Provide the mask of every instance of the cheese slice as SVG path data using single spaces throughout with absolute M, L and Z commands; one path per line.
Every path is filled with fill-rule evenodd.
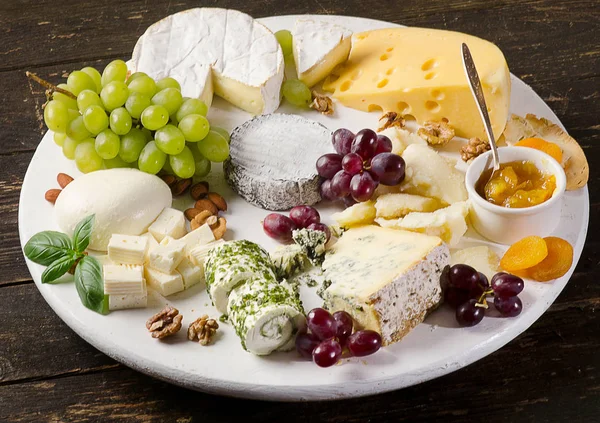
M 145 308 L 147 305 L 147 289 L 145 283 L 141 294 L 127 294 L 117 295 L 113 294 L 108 296 L 109 310 L 111 311 L 127 309 L 140 308 Z
M 499 271 L 499 256 L 487 246 L 475 246 L 451 252 L 451 265 L 458 264 L 465 264 L 470 266 L 482 273 L 491 281 L 492 277 Z
M 350 52 L 352 32 L 338 25 L 320 20 L 316 20 L 305 18 L 296 19 L 293 31 L 293 52 L 298 78 L 310 88 L 326 77 L 337 65 L 346 61 Z
M 103 267 L 104 289 L 104 293 L 108 295 L 129 294 L 142 294 L 144 289 L 145 283 L 143 272 L 143 266 L 135 265 L 128 265 L 106 264 Z
M 142 71 L 157 80 L 168 76 L 175 78 L 180 83 L 183 95 L 202 99 L 207 105 L 211 104 L 213 92 L 233 104 L 253 114 L 271 113 L 279 107 L 281 86 L 284 74 L 284 61 L 281 47 L 270 30 L 245 13 L 219 8 L 194 8 L 171 15 L 151 25 L 137 41 L 130 63 L 131 72 Z
M 154 222 L 150 226 L 148 230 L 159 243 L 167 236 L 177 239 L 183 237 L 186 233 L 184 212 L 168 207 L 163 209 L 163 210 Z
M 440 238 L 403 231 L 397 231 L 374 226 L 364 226 L 347 230 L 327 253 L 323 266 L 325 280 L 331 281 L 331 285 L 324 291 L 325 306 L 331 311 L 344 310 L 352 315 L 359 329 L 370 329 L 379 332 L 385 345 L 398 341 L 425 318 L 426 314 L 438 305 L 441 300 L 440 276 L 444 267 L 449 263 L 449 250 Z
M 390 193 L 379 196 L 375 202 L 376 216 L 379 218 L 384 218 L 386 219 L 402 217 L 412 212 L 430 212 L 439 208 L 439 202 L 435 199 L 421 196 L 402 193 Z
M 504 56 L 498 47 L 488 41 L 469 35 L 451 31 L 417 28 L 388 28 L 354 34 L 349 58 L 336 80 L 332 74 L 324 83 L 323 88 L 334 92 L 334 97 L 346 106 L 365 111 L 381 110 L 385 112 L 392 111 L 403 115 L 410 114 L 421 124 L 428 120 L 439 121 L 446 117 L 458 136 L 469 138 L 473 137 L 487 138 L 464 72 L 461 57 L 461 44 L 466 43 L 471 50 L 482 84 L 495 138 L 500 136 L 507 121 L 510 97 L 510 74 Z
M 108 256 L 112 262 L 119 264 L 134 264 L 139 265 L 143 264 L 148 247 L 148 238 L 140 236 L 113 234 L 108 245 Z
M 401 155 L 409 145 L 413 144 L 417 144 L 427 146 L 427 142 L 422 138 L 416 134 L 404 129 L 397 127 L 390 127 L 380 132 L 381 135 L 385 135 L 391 140 L 392 144 L 392 153 Z

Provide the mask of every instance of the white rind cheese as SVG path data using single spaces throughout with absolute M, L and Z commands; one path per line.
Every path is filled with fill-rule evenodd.
M 284 61 L 281 47 L 270 30 L 245 13 L 219 8 L 194 8 L 171 15 L 151 25 L 136 43 L 130 64 L 132 72 L 141 71 L 156 79 L 170 76 L 179 81 L 184 96 L 201 98 L 210 106 L 213 92 L 233 104 L 253 114 L 272 113 L 280 104 L 280 90 L 284 75 Z
M 304 18 L 296 20 L 293 32 L 293 52 L 298 78 L 309 87 L 311 87 L 327 76 L 337 65 L 346 61 L 350 52 L 352 32 L 338 25 L 323 21 Z
M 324 291 L 325 306 L 331 311 L 344 310 L 353 315 L 358 327 L 374 330 L 381 333 L 384 345 L 398 341 L 425 318 L 428 312 L 437 306 L 441 300 L 440 276 L 443 268 L 449 263 L 449 250 L 440 238 L 403 231 L 398 231 L 372 226 L 364 226 L 346 231 L 327 253 L 323 266 L 325 280 L 332 282 Z
M 301 204 L 311 205 L 320 201 L 319 178 L 315 166 L 316 161 L 321 155 L 331 152 L 331 132 L 321 124 L 296 115 L 282 114 L 272 114 L 254 118 L 237 127 L 231 135 L 230 156 L 224 164 L 224 171 L 227 182 L 239 195 L 252 204 L 268 210 L 286 210 Z

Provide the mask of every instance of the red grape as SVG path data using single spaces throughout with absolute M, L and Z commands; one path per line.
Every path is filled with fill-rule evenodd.
M 323 154 L 316 162 L 316 167 L 318 174 L 322 177 L 327 179 L 331 179 L 336 173 L 342 169 L 342 161 L 343 157 L 341 155 L 333 153 Z
M 320 193 L 322 198 L 326 200 L 332 201 L 336 199 L 337 198 L 335 194 L 331 188 L 331 180 L 328 179 L 323 181 L 320 187 Z
M 491 281 L 492 287 L 496 296 L 504 298 L 513 297 L 517 295 L 522 291 L 524 287 L 524 283 L 522 279 L 517 276 L 503 272 L 495 274 Z
M 333 145 L 336 152 L 343 155 L 350 153 L 352 143 L 354 139 L 354 134 L 350 131 L 348 129 L 340 128 L 333 133 L 332 140 Z
M 450 286 L 466 290 L 470 290 L 476 286 L 479 281 L 479 275 L 477 271 L 472 267 L 465 264 L 456 264 L 451 267 L 449 271 L 448 277 Z
M 442 289 L 442 290 L 446 290 L 449 286 L 450 284 L 449 279 L 449 275 L 450 267 L 451 266 L 447 265 L 443 268 L 441 275 L 440 276 L 440 285 Z
M 380 182 L 384 185 L 392 186 L 397 185 L 403 181 L 405 177 L 405 163 L 403 158 L 396 154 L 390 153 L 381 153 L 374 157 L 371 162 L 371 172 L 375 174 Z
M 318 339 L 323 340 L 331 338 L 336 335 L 337 325 L 332 315 L 326 310 L 322 308 L 314 308 L 307 314 L 307 325 L 310 330 Z
M 293 221 L 297 228 L 305 228 L 312 224 L 316 223 L 320 223 L 320 216 L 318 211 L 314 208 L 310 206 L 306 205 L 300 205 L 302 206 L 297 206 L 291 209 L 289 213 L 289 218 Z
M 333 314 L 333 317 L 336 322 L 336 336 L 343 347 L 345 345 L 348 338 L 352 333 L 353 325 L 353 320 L 351 316 L 347 312 L 343 311 L 338 311 Z
M 352 153 L 356 153 L 362 157 L 365 160 L 372 158 L 375 154 L 377 146 L 377 134 L 373 131 L 369 129 L 363 129 L 357 133 L 352 143 L 351 150 Z
M 341 170 L 335 174 L 331 181 L 331 190 L 337 198 L 344 197 L 350 193 L 350 188 L 352 177 L 353 176 L 347 173 Z
M 326 242 L 330 241 L 331 236 L 331 232 L 328 226 L 322 223 L 313 223 L 308 226 L 307 225 L 307 229 L 321 231 L 325 233 L 326 235 Z
M 444 298 L 445 302 L 451 306 L 451 307 L 456 308 L 466 302 L 471 298 L 470 291 L 453 287 L 448 287 L 444 292 Z
M 472 287 L 470 291 L 470 298 L 472 298 L 479 299 L 483 294 L 489 287 L 489 282 L 487 278 L 483 273 L 479 272 L 478 273 L 478 282 L 473 286 Z
M 295 228 L 294 222 L 289 217 L 276 213 L 271 213 L 264 218 L 263 225 L 264 232 L 269 236 L 281 242 L 288 242 L 292 240 L 292 232 Z
M 329 367 L 337 363 L 341 357 L 342 353 L 342 348 L 338 341 L 334 337 L 323 341 L 315 348 L 312 354 L 313 359 L 316 364 L 321 367 Z
M 304 357 L 310 359 L 312 358 L 312 354 L 315 348 L 319 345 L 320 341 L 317 337 L 312 334 L 306 333 L 301 333 L 297 335 L 295 342 L 296 350 Z
M 352 355 L 358 357 L 370 355 L 376 352 L 380 349 L 382 342 L 381 334 L 371 330 L 360 330 L 351 335 L 348 339 L 347 344 L 348 349 Z
M 342 200 L 343 204 L 347 207 L 350 207 L 356 204 L 358 202 L 350 195 L 348 195 L 342 198 Z
M 513 317 L 517 316 L 521 313 L 522 309 L 522 303 L 518 296 L 504 297 L 494 296 L 494 304 L 496 308 L 502 316 L 507 317 Z
M 363 169 L 363 161 L 360 155 L 354 153 L 346 154 L 342 160 L 342 167 L 344 171 L 352 175 L 359 174 Z
M 478 324 L 483 319 L 485 312 L 484 308 L 476 306 L 478 300 L 471 299 L 466 302 L 460 305 L 456 310 L 456 319 L 460 326 L 467 327 L 474 326 Z
M 374 192 L 378 185 L 378 182 L 374 180 L 370 173 L 366 172 L 361 173 L 353 176 L 350 183 L 350 192 L 352 196 L 356 201 L 361 202 L 368 201 L 372 196 Z
M 377 134 L 377 146 L 375 154 L 376 155 L 383 153 L 390 152 L 392 151 L 392 143 L 390 139 L 386 136 L 381 134 Z

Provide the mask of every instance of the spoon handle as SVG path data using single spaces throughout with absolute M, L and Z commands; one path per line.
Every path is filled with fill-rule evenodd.
M 495 170 L 499 169 L 499 160 L 497 148 L 488 112 L 483 90 L 481 84 L 472 56 L 468 47 L 465 43 L 462 43 L 462 57 L 464 69 L 467 75 L 472 94 L 476 101 L 488 138 L 492 151 Z

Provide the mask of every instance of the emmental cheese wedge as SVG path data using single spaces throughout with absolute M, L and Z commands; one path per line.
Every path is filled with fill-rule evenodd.
M 436 307 L 441 301 L 440 277 L 442 270 L 449 262 L 450 256 L 448 248 L 438 237 L 372 226 L 364 226 L 348 230 L 329 250 L 323 265 L 325 279 L 332 283 L 324 291 L 325 306 L 331 311 L 345 310 L 352 315 L 359 329 L 370 329 L 379 332 L 385 345 L 398 341 L 423 320 L 429 311 Z
M 353 36 L 351 52 L 348 60 L 340 72 L 333 71 L 340 76 L 330 75 L 324 82 L 323 88 L 334 92 L 334 97 L 346 106 L 365 111 L 393 111 L 403 115 L 410 114 L 421 124 L 429 120 L 438 121 L 446 117 L 458 136 L 467 138 L 474 137 L 487 138 L 464 72 L 461 59 L 461 44 L 466 42 L 471 50 L 483 87 L 494 133 L 497 138 L 503 131 L 508 115 L 510 95 L 510 73 L 502 52 L 494 44 L 476 37 L 456 32 L 417 28 L 390 28 L 360 33 Z

